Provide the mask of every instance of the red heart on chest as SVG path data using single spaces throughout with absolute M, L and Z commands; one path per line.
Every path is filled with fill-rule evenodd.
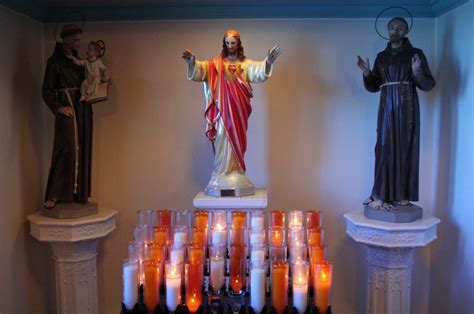
M 232 75 L 236 72 L 237 68 L 235 65 L 229 65 L 228 67 L 229 71 Z

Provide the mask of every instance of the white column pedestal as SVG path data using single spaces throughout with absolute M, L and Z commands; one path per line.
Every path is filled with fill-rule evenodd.
M 26 217 L 30 221 L 31 235 L 40 241 L 51 243 L 55 271 L 57 307 L 57 313 L 98 313 L 97 276 L 97 240 L 107 235 L 115 229 L 115 216 L 117 212 L 109 209 L 100 209 L 97 214 L 74 219 L 56 219 L 43 216 L 39 213 L 32 214 Z
M 390 314 L 410 313 L 411 277 L 415 248 L 425 246 L 436 239 L 436 228 L 440 220 L 431 216 L 424 215 L 422 219 L 409 223 L 392 223 L 367 219 L 362 209 L 344 215 L 346 222 L 346 233 L 357 242 L 365 244 L 367 248 L 368 277 L 367 312 L 371 314 L 385 313 Z

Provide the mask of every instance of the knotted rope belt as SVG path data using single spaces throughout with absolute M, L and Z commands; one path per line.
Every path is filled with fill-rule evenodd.
M 66 95 L 69 105 L 71 108 L 73 112 L 74 124 L 74 128 L 75 150 L 75 160 L 74 181 L 74 188 L 73 193 L 77 195 L 78 178 L 79 168 L 78 170 L 79 151 L 80 147 L 79 146 L 78 134 L 78 130 L 76 114 L 74 108 L 74 106 L 70 92 L 73 91 L 77 91 L 81 89 L 77 87 L 75 88 L 67 88 L 59 89 L 60 92 L 64 92 Z

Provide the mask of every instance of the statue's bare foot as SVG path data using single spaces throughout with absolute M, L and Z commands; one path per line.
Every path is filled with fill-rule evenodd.
M 407 200 L 402 200 L 397 203 L 401 206 L 405 206 L 410 205 L 410 202 Z
M 363 205 L 367 205 L 374 201 L 374 198 L 371 196 L 367 198 L 363 201 Z
M 375 200 L 369 203 L 368 205 L 374 209 L 380 209 L 384 204 L 384 202 L 382 200 L 376 199 Z
M 55 199 L 49 199 L 44 203 L 44 207 L 47 209 L 51 209 L 55 207 L 57 203 L 57 200 Z

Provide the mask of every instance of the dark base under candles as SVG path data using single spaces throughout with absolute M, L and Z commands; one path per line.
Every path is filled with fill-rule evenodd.
M 311 308 L 311 312 L 308 313 L 310 314 L 321 314 L 321 313 L 317 308 L 316 306 L 312 306 Z M 332 308 L 333 307 L 329 306 L 327 312 L 326 310 L 326 314 L 332 314 Z
M 245 293 L 234 295 L 223 295 L 219 298 L 213 298 L 208 295 L 203 295 L 203 302 L 195 314 L 256 314 L 252 307 L 248 305 L 249 300 Z M 143 301 L 143 286 L 140 286 L 138 300 L 139 301 L 132 310 L 127 309 L 123 303 L 121 303 L 121 314 L 169 314 L 170 312 L 165 304 L 160 304 L 152 311 L 148 311 Z M 186 305 L 179 305 L 173 313 L 176 314 L 190 314 L 190 311 Z M 313 304 L 306 309 L 305 314 L 322 314 Z M 270 305 L 263 308 L 261 314 L 276 314 L 275 309 Z M 287 306 L 285 309 L 284 314 L 298 314 L 297 309 L 291 306 Z M 332 314 L 332 308 L 330 305 L 325 314 Z M 267 298 L 267 304 L 272 302 Z M 234 308 L 231 307 L 233 303 Z

